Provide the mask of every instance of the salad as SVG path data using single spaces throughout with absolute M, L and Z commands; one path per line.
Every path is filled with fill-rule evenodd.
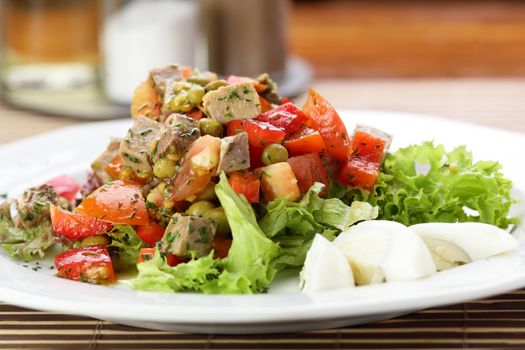
M 114 138 L 93 162 L 85 183 L 81 185 L 68 176 L 61 176 L 41 185 L 27 189 L 18 198 L 6 199 L 0 204 L 0 245 L 13 259 L 34 260 L 57 252 L 50 247 L 61 247 L 53 260 L 58 277 L 96 284 L 115 284 L 122 273 L 136 273 L 127 283 L 136 290 L 172 292 L 235 293 L 259 293 L 267 291 L 278 272 L 290 268 L 301 269 L 300 288 L 307 292 L 375 283 L 422 278 L 438 271 L 515 249 L 518 244 L 506 230 L 518 222 L 510 216 L 512 182 L 501 175 L 499 163 L 491 161 L 473 162 L 471 153 L 463 146 L 450 151 L 430 141 L 389 152 L 392 136 L 383 131 L 364 125 L 348 130 L 335 109 L 316 91 L 309 89 L 306 101 L 301 107 L 279 95 L 276 85 L 266 73 L 256 78 L 230 76 L 222 80 L 215 73 L 174 65 L 150 70 L 146 80 L 137 87 L 131 105 L 132 127 L 120 138 Z

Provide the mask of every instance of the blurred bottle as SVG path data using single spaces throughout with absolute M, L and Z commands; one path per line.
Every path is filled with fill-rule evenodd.
M 70 96 L 76 90 L 88 88 L 92 89 L 97 82 L 98 46 L 98 33 L 101 16 L 101 0 L 1 0 L 2 28 L 2 52 L 1 71 L 2 94 L 7 101 L 23 107 L 47 110 L 50 95 L 59 102 L 60 93 Z M 60 103 L 68 103 L 63 99 Z
M 278 79 L 282 78 L 285 72 L 287 55 L 287 37 L 289 0 L 201 0 L 207 52 L 207 64 L 209 69 L 223 75 L 231 74 L 254 77 L 263 72 L 269 73 L 273 78 Z

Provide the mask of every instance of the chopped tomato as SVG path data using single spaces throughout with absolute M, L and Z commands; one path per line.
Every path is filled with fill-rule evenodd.
M 120 180 L 118 180 L 104 185 L 95 191 L 83 200 L 77 208 L 77 211 L 88 216 L 115 224 L 132 225 L 144 225 L 149 223 L 149 218 L 147 213 L 144 199 L 139 186 L 132 184 L 128 184 Z
M 292 103 L 289 103 L 278 106 L 270 111 L 263 113 L 255 119 L 266 122 L 282 130 L 287 134 L 297 131 L 303 124 L 307 120 L 307 116 L 296 106 Z
M 381 163 L 385 148 L 385 142 L 382 138 L 375 137 L 366 132 L 358 130 L 354 134 L 352 138 L 352 150 L 353 148 L 352 156 L 361 158 L 370 162 Z
M 155 256 L 156 250 L 155 248 L 142 248 L 139 252 L 137 263 L 142 263 L 151 260 Z M 186 262 L 186 260 L 179 258 L 174 255 L 170 254 L 164 254 L 167 264 L 172 267 L 178 265 L 178 264 Z
M 247 132 L 250 145 L 257 147 L 264 147 L 273 143 L 280 143 L 286 135 L 284 131 L 266 122 L 247 119 L 245 120 L 236 120 L 232 121 L 227 124 L 227 133 L 229 137 L 237 134 L 240 132 Z
M 56 256 L 54 262 L 59 277 L 79 281 L 91 283 L 95 284 L 108 283 L 115 281 L 115 274 L 109 253 L 104 245 L 95 245 L 91 246 L 71 249 Z
M 309 126 L 320 132 L 326 146 L 326 152 L 343 161 L 348 157 L 350 144 L 350 140 L 344 124 L 342 120 L 334 108 L 322 96 L 312 89 L 309 89 L 307 100 L 302 109 L 309 118 Z
M 150 246 L 154 246 L 157 242 L 161 240 L 165 232 L 165 228 L 157 223 L 153 222 L 148 223 L 150 224 L 136 226 L 135 230 L 139 238 L 145 243 Z
M 51 204 L 50 207 L 50 215 L 53 228 L 53 231 L 62 236 L 72 241 L 77 241 L 86 237 L 98 235 L 108 232 L 113 228 L 112 224 L 81 214 L 69 212 L 62 209 Z
M 230 248 L 233 240 L 227 239 L 219 236 L 215 236 L 213 242 L 214 256 L 215 258 L 219 258 L 221 259 L 227 257 Z
M 329 182 L 324 168 L 318 153 L 311 153 L 289 158 L 288 161 L 297 180 L 297 183 L 302 194 L 306 193 L 315 182 L 320 182 L 326 185 L 326 190 L 322 192 L 326 193 L 329 188 Z
M 322 152 L 325 148 L 325 144 L 322 137 L 320 133 L 306 126 L 302 126 L 298 131 L 291 134 L 284 140 L 283 144 L 292 155 L 297 155 L 309 153 L 315 153 Z
M 80 185 L 76 181 L 76 180 L 71 177 L 64 175 L 52 179 L 47 182 L 47 184 L 52 186 L 60 197 L 62 197 L 69 201 L 73 201 L 76 197 L 76 196 L 80 189 Z
M 372 189 L 376 181 L 379 171 L 380 165 L 376 162 L 372 162 L 356 157 L 351 157 L 341 168 L 338 178 L 341 183 L 362 188 L 368 190 Z
M 173 266 L 172 267 L 182 263 L 186 262 L 186 260 L 178 257 L 172 254 L 168 254 L 165 254 L 166 261 L 169 266 Z
M 150 260 L 154 257 L 156 249 L 154 248 L 141 248 L 139 252 L 138 257 L 137 263 L 140 263 L 145 262 Z
M 110 176 L 112 180 L 118 180 L 123 170 L 123 166 L 122 161 L 120 155 L 117 155 L 104 169 L 105 172 Z
M 272 105 L 269 101 L 264 98 L 260 96 L 259 95 L 260 106 L 261 104 L 261 109 L 262 113 L 264 113 L 270 110 L 272 110 L 273 106 Z
M 187 112 L 187 116 L 192 118 L 198 121 L 199 120 L 202 118 L 203 118 L 204 114 L 200 109 L 196 108 L 195 109 L 188 113 Z
M 145 116 L 149 118 L 156 119 L 160 116 L 161 112 L 161 100 L 154 86 L 151 77 L 138 85 L 134 92 L 131 103 L 131 115 L 133 119 L 140 115 Z
M 173 199 L 176 201 L 189 200 L 198 195 L 204 190 L 214 176 L 219 162 L 220 152 L 220 139 L 209 135 L 205 135 L 192 143 L 173 182 L 172 189 Z
M 256 175 L 248 171 L 243 172 L 233 172 L 228 175 L 228 179 L 229 183 L 233 189 L 236 193 L 244 195 L 250 203 L 259 203 L 260 181 Z
M 182 66 L 181 68 L 180 66 L 181 73 L 184 79 L 188 79 L 192 74 L 193 70 L 192 67 L 188 66 Z
M 262 161 L 261 157 L 264 150 L 264 147 L 256 147 L 249 145 L 250 159 L 250 168 L 253 170 L 262 167 L 266 166 L 265 165 Z

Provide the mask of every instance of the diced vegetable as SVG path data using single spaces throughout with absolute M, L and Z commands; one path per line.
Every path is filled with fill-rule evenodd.
M 78 212 L 88 216 L 115 224 L 132 225 L 144 225 L 149 223 L 149 218 L 147 213 L 143 196 L 139 186 L 125 183 L 119 180 L 107 184 L 99 188 L 82 201 L 77 208 Z
M 280 129 L 268 123 L 255 120 L 236 120 L 228 123 L 227 126 L 227 132 L 228 136 L 232 136 L 242 132 L 247 132 L 250 145 L 254 147 L 264 147 L 273 143 L 280 143 L 285 138 L 286 133 Z
M 267 202 L 279 198 L 286 198 L 291 201 L 297 201 L 300 197 L 300 192 L 295 175 L 294 174 L 290 165 L 285 162 L 281 162 L 264 167 L 261 174 L 261 187 Z
M 91 283 L 95 284 L 108 283 L 115 281 L 115 275 L 110 257 L 105 246 L 97 245 L 99 246 L 93 246 L 71 249 L 56 256 L 54 263 L 56 269 L 59 277 L 78 281 Z
M 287 136 L 284 140 L 284 145 L 292 155 L 298 155 L 308 153 L 316 153 L 321 152 L 325 150 L 325 144 L 321 135 L 319 132 L 305 126 L 304 126 L 295 132 Z
M 379 173 L 379 164 L 374 162 L 370 162 L 364 159 L 351 157 L 342 166 L 338 178 L 341 183 L 361 188 L 369 191 L 374 185 Z
M 288 134 L 297 131 L 303 124 L 307 120 L 307 116 L 296 106 L 292 103 L 288 103 L 279 106 L 267 112 L 263 113 L 255 119 L 266 122 L 284 131 Z
M 342 120 L 336 111 L 327 100 L 314 90 L 308 88 L 308 98 L 302 109 L 309 118 L 309 126 L 314 129 L 319 131 L 324 141 L 326 148 L 326 152 L 341 160 L 345 160 L 349 153 L 350 139 Z
M 260 181 L 257 176 L 252 173 L 248 171 L 244 172 L 236 172 L 230 173 L 228 177 L 228 181 L 230 185 L 236 193 L 240 194 L 245 196 L 247 200 L 251 203 L 259 203 Z
M 220 158 L 220 139 L 207 135 L 205 135 L 194 142 L 190 147 L 174 180 L 172 187 L 173 198 L 175 201 L 188 200 L 199 195 L 204 190 L 215 174 Z
M 103 234 L 111 230 L 113 226 L 111 223 L 105 222 L 85 215 L 66 211 L 56 206 L 52 205 L 50 207 L 50 216 L 54 232 L 72 241 L 76 241 L 81 240 L 86 237 Z
M 161 110 L 161 103 L 160 98 L 153 84 L 153 82 L 150 78 L 140 84 L 135 90 L 134 95 L 132 99 L 131 106 L 131 115 L 133 119 L 140 115 L 145 116 L 149 118 L 156 119 L 160 116 Z
M 220 236 L 216 236 L 213 241 L 214 257 L 217 258 L 222 259 L 228 256 L 228 253 L 230 248 L 232 244 L 232 240 Z
M 307 192 L 316 181 L 322 183 L 327 187 L 321 192 L 325 194 L 329 192 L 329 182 L 324 168 L 318 153 L 310 153 L 289 158 L 287 162 L 291 167 L 294 174 L 297 180 L 297 184 L 302 194 Z
M 69 176 L 62 175 L 48 181 L 47 184 L 52 186 L 60 197 L 64 198 L 69 201 L 73 201 L 78 193 L 80 189 L 80 185 L 78 184 L 76 180 Z
M 260 96 L 259 95 L 259 100 L 261 107 L 261 112 L 264 113 L 269 111 L 272 110 L 273 107 L 271 103 L 264 98 Z
M 156 252 L 156 248 L 142 248 L 139 253 L 137 263 L 142 263 L 150 260 L 154 258 Z M 177 257 L 171 254 L 164 254 L 165 259 L 167 264 L 172 267 L 185 262 L 185 260 Z
M 157 223 L 153 221 L 146 225 L 140 225 L 135 228 L 137 236 L 145 243 L 149 246 L 154 246 L 157 242 L 161 240 L 165 232 L 165 228 Z
M 371 162 L 380 163 L 383 157 L 385 149 L 385 141 L 381 139 L 363 131 L 357 130 L 354 134 L 352 138 L 352 157 L 358 157 L 364 160 Z
M 116 180 L 120 179 L 120 174 L 121 174 L 123 170 L 123 166 L 122 161 L 120 155 L 117 155 L 103 170 L 109 175 L 112 180 Z

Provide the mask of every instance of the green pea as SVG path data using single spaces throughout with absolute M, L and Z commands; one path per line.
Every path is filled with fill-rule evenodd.
M 199 105 L 202 101 L 203 95 L 204 97 L 205 92 L 204 88 L 203 88 L 199 86 L 193 86 L 188 92 L 187 99 L 194 105 Z
M 288 153 L 287 149 L 283 146 L 279 144 L 269 144 L 264 150 L 261 156 L 261 160 L 265 165 L 269 165 L 282 162 L 286 162 L 288 159 Z
M 166 178 L 174 176 L 177 170 L 175 161 L 172 160 L 168 158 L 162 158 L 155 162 L 155 163 L 153 167 L 153 174 L 158 178 Z
M 213 221 L 216 225 L 216 235 L 221 236 L 226 236 L 230 233 L 230 229 L 226 215 L 222 207 L 219 207 L 206 211 L 203 216 Z
M 206 212 L 215 208 L 214 204 L 208 201 L 201 200 L 194 203 L 186 210 L 186 214 L 196 216 L 204 216 Z
M 201 135 L 209 135 L 217 137 L 222 137 L 223 133 L 223 127 L 217 120 L 208 118 L 203 118 L 199 120 L 199 125 L 201 133 Z
M 202 72 L 195 75 L 190 76 L 187 80 L 188 82 L 196 84 L 203 86 L 205 86 L 212 82 L 216 81 L 218 79 L 217 74 L 210 72 Z
M 107 235 L 97 235 L 93 236 L 85 237 L 81 242 L 81 246 L 84 247 L 95 245 L 107 245 L 111 243 L 111 241 Z
M 169 107 L 172 111 L 177 112 L 181 112 L 184 106 L 187 102 L 187 92 L 183 91 L 181 91 L 178 95 L 171 99 L 169 103 Z
M 215 188 L 216 184 L 212 182 L 210 182 L 206 187 L 200 194 L 198 197 L 198 200 L 213 201 L 217 200 L 217 197 L 215 193 Z
M 205 90 L 208 91 L 212 91 L 224 86 L 228 85 L 226 81 L 224 80 L 217 80 L 209 83 L 205 86 Z

